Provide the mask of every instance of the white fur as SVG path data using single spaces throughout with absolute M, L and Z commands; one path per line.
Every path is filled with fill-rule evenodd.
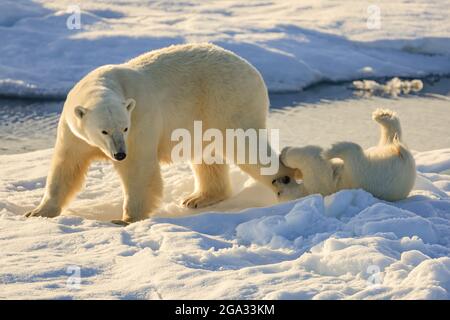
M 146 218 L 159 204 L 162 193 L 162 182 L 159 162 L 170 162 L 171 149 L 177 142 L 170 141 L 173 129 L 184 128 L 192 131 L 195 120 L 203 120 L 203 129 L 216 128 L 220 130 L 241 128 L 245 130 L 250 128 L 259 129 L 265 128 L 269 102 L 266 87 L 259 72 L 245 60 L 228 51 L 210 44 L 173 46 L 150 52 L 121 65 L 107 65 L 94 70 L 76 84 L 67 97 L 59 124 L 55 150 L 43 200 L 38 207 L 26 215 L 52 217 L 60 214 L 62 209 L 81 186 L 85 174 L 91 160 L 98 158 L 111 159 L 122 181 L 124 194 L 123 221 L 131 222 Z M 217 164 L 209 165 L 193 165 L 196 181 L 195 192 L 185 200 L 184 204 L 190 207 L 200 207 L 209 205 L 227 198 L 231 191 L 227 165 Z M 260 171 L 262 164 L 240 165 L 241 169 L 273 189 L 272 181 L 282 175 L 287 175 L 293 171 L 282 166 L 279 172 L 272 176 L 261 176 Z M 126 160 L 116 162 L 113 155 L 119 152 L 127 153 Z
M 287 166 L 297 170 L 297 174 L 304 181 L 296 188 L 286 187 L 280 180 L 276 182 L 282 189 L 278 195 L 283 199 L 290 199 L 316 193 L 328 195 L 343 189 L 352 189 L 361 188 L 384 200 L 394 201 L 406 198 L 413 187 L 416 175 L 415 162 L 413 156 L 401 140 L 402 134 L 399 120 L 395 113 L 389 110 L 377 109 L 373 114 L 373 119 L 380 124 L 381 136 L 377 146 L 364 150 L 357 144 L 350 142 L 342 142 L 334 144 L 331 148 L 325 151 L 316 146 L 308 146 L 300 148 L 290 147 L 284 148 L 279 159 Z

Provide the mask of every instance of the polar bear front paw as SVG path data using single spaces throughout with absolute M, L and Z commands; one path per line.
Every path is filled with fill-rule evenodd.
M 282 177 L 274 180 L 273 184 L 277 189 L 277 197 L 279 202 L 291 201 L 292 200 L 307 196 L 308 194 L 305 188 L 303 183 L 298 183 L 294 180 L 287 183 L 285 177 Z
M 45 217 L 52 218 L 60 215 L 61 209 L 56 207 L 46 206 L 42 206 L 44 207 L 39 207 L 31 211 L 28 212 L 23 216 L 28 217 Z
M 194 192 L 183 200 L 182 205 L 189 208 L 194 209 L 196 209 L 206 207 L 217 203 L 225 199 L 226 199 L 226 195 L 223 196 L 219 195 L 210 195 L 205 193 L 199 192 Z
M 112 220 L 111 223 L 112 223 L 119 226 L 127 226 L 131 223 L 123 220 Z

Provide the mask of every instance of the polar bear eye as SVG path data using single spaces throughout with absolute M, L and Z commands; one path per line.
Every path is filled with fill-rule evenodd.
M 104 130 L 103 129 L 102 134 L 107 135 L 108 133 L 108 132 Z
M 124 132 L 127 132 L 128 130 L 128 128 L 126 128 L 125 127 Z

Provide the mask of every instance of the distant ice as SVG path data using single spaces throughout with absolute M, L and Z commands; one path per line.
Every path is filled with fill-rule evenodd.
M 379 18 L 370 1 L 318 2 L 314 0 L 284 2 L 274 1 L 254 1 L 244 4 L 240 1 L 208 1 L 192 0 L 180 2 L 154 1 L 143 3 L 137 0 L 123 1 L 110 0 L 101 2 L 90 0 L 79 3 L 81 29 L 67 29 L 67 22 L 74 13 L 74 1 L 64 0 L 55 2 L 23 0 L 4 0 L 0 5 L 0 95 L 30 97 L 63 97 L 73 85 L 89 71 L 101 65 L 120 63 L 150 50 L 184 42 L 213 42 L 233 51 L 247 59 L 260 70 L 271 92 L 298 91 L 310 85 L 324 81 L 341 81 L 386 77 L 423 77 L 430 74 L 443 75 L 450 73 L 450 48 L 448 2 L 443 0 L 431 2 L 423 0 L 409 1 L 378 1 Z

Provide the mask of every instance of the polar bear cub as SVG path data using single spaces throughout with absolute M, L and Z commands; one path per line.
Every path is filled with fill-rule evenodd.
M 385 109 L 378 109 L 371 114 L 373 119 L 380 124 L 381 136 L 378 145 L 364 150 L 357 144 L 350 142 L 341 142 L 334 144 L 330 149 L 325 150 L 317 146 L 295 147 L 287 147 L 282 150 L 280 161 L 288 167 L 296 169 L 296 177 L 303 180 L 297 188 L 283 188 L 286 182 L 280 178 L 276 182 L 282 190 L 278 194 L 281 200 L 305 196 L 318 193 L 324 195 L 328 195 L 343 189 L 354 189 L 361 188 L 381 199 L 389 201 L 396 201 L 406 198 L 412 189 L 415 181 L 416 175 L 415 161 L 411 153 L 402 141 L 402 133 L 399 118 L 393 111 Z

